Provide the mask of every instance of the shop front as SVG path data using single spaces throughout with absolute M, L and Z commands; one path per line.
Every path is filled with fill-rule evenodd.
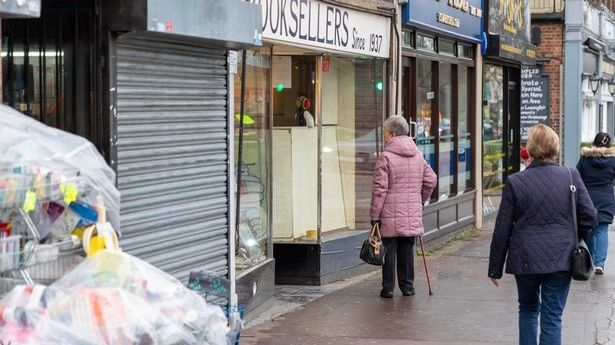
M 388 87 L 386 70 L 390 44 L 391 18 L 384 15 L 317 1 L 303 2 L 280 8 L 277 1 L 254 1 L 262 6 L 264 48 L 258 51 L 269 63 L 271 75 L 260 77 L 262 90 L 254 93 L 271 100 L 269 129 L 260 135 L 270 135 L 270 140 L 263 138 L 248 151 L 256 158 L 257 146 L 270 144 L 262 153 L 271 153 L 261 161 L 248 157 L 245 146 L 243 160 L 248 164 L 270 164 L 271 182 L 271 223 L 275 264 L 275 283 L 280 284 L 322 284 L 369 270 L 358 258 L 358 251 L 370 226 L 369 209 L 371 198 L 371 181 L 376 159 L 382 148 L 382 124 L 386 114 Z
M 94 0 L 80 1 L 43 1 L 41 19 L 13 19 L 3 21 L 3 94 L 5 103 L 46 124 L 86 137 L 94 143 L 117 173 L 117 185 L 122 194 L 120 244 L 125 251 L 151 263 L 186 283 L 192 271 L 202 271 L 212 276 L 227 278 L 230 282 L 224 296 L 244 305 L 247 313 L 252 311 L 255 292 L 235 298 L 236 262 L 240 271 L 247 265 L 243 260 L 245 247 L 235 240 L 235 168 L 233 160 L 234 91 L 241 82 L 240 66 L 235 50 L 260 46 L 260 7 L 240 0 L 191 0 L 179 5 L 172 1 L 160 0 L 130 1 Z M 255 236 L 268 237 L 267 224 L 260 225 L 268 218 L 252 214 L 241 219 L 250 219 Z M 263 190 L 255 189 L 246 176 L 245 187 L 259 209 Z M 270 258 L 272 251 L 265 248 L 253 259 L 256 263 Z M 259 57 L 247 59 L 258 67 L 246 69 L 251 75 L 260 71 Z M 242 13 L 242 22 L 236 23 L 236 13 Z
M 535 55 L 535 48 L 530 42 L 530 14 L 529 1 L 489 0 L 489 12 L 484 19 L 486 30 L 483 47 L 486 56 L 483 67 L 482 110 L 482 182 L 483 214 L 487 215 L 495 213 L 499 207 L 503 188 L 508 176 L 520 170 L 520 150 L 522 146 L 521 133 L 521 114 L 522 66 L 532 66 L 536 64 Z
M 424 223 L 427 238 L 437 238 L 474 223 L 476 217 L 475 210 L 476 191 L 475 176 L 475 148 L 478 143 L 475 127 L 478 112 L 476 105 L 476 85 L 481 81 L 477 71 L 477 45 L 480 41 L 482 10 L 481 1 L 469 1 L 466 6 L 457 6 L 452 2 L 412 1 L 403 6 L 402 73 L 402 113 L 412 124 L 412 133 L 420 150 L 439 178 L 437 187 L 425 209 Z

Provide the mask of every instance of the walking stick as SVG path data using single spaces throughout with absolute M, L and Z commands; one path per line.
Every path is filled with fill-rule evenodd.
M 429 290 L 429 294 L 430 296 L 434 294 L 433 293 L 429 275 L 428 268 L 426 260 L 424 248 L 423 243 L 422 236 L 419 236 L 419 241 L 421 249 L 426 276 Z

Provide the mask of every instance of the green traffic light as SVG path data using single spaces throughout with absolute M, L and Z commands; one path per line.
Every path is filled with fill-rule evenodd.
M 377 81 L 375 84 L 376 90 L 379 91 L 383 91 L 383 82 L 381 81 Z
M 285 89 L 285 85 L 282 83 L 281 83 L 276 86 L 276 90 L 278 93 L 283 91 Z

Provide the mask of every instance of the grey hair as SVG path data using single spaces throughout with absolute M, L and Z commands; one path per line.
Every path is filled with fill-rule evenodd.
M 388 131 L 396 136 L 407 136 L 409 133 L 409 127 L 408 123 L 404 117 L 399 115 L 394 115 L 385 120 L 383 125 L 384 129 Z

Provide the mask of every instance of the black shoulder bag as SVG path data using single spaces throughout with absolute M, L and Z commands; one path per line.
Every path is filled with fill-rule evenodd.
M 572 261 L 570 271 L 572 279 L 580 281 L 587 281 L 593 276 L 593 262 L 587 246 L 584 240 L 579 238 L 577 219 L 576 197 L 577 193 L 576 194 L 577 189 L 573 182 L 571 171 L 568 169 L 570 180 L 571 199 L 572 207 L 572 214 L 574 238 L 577 241 L 576 246 L 572 253 Z

